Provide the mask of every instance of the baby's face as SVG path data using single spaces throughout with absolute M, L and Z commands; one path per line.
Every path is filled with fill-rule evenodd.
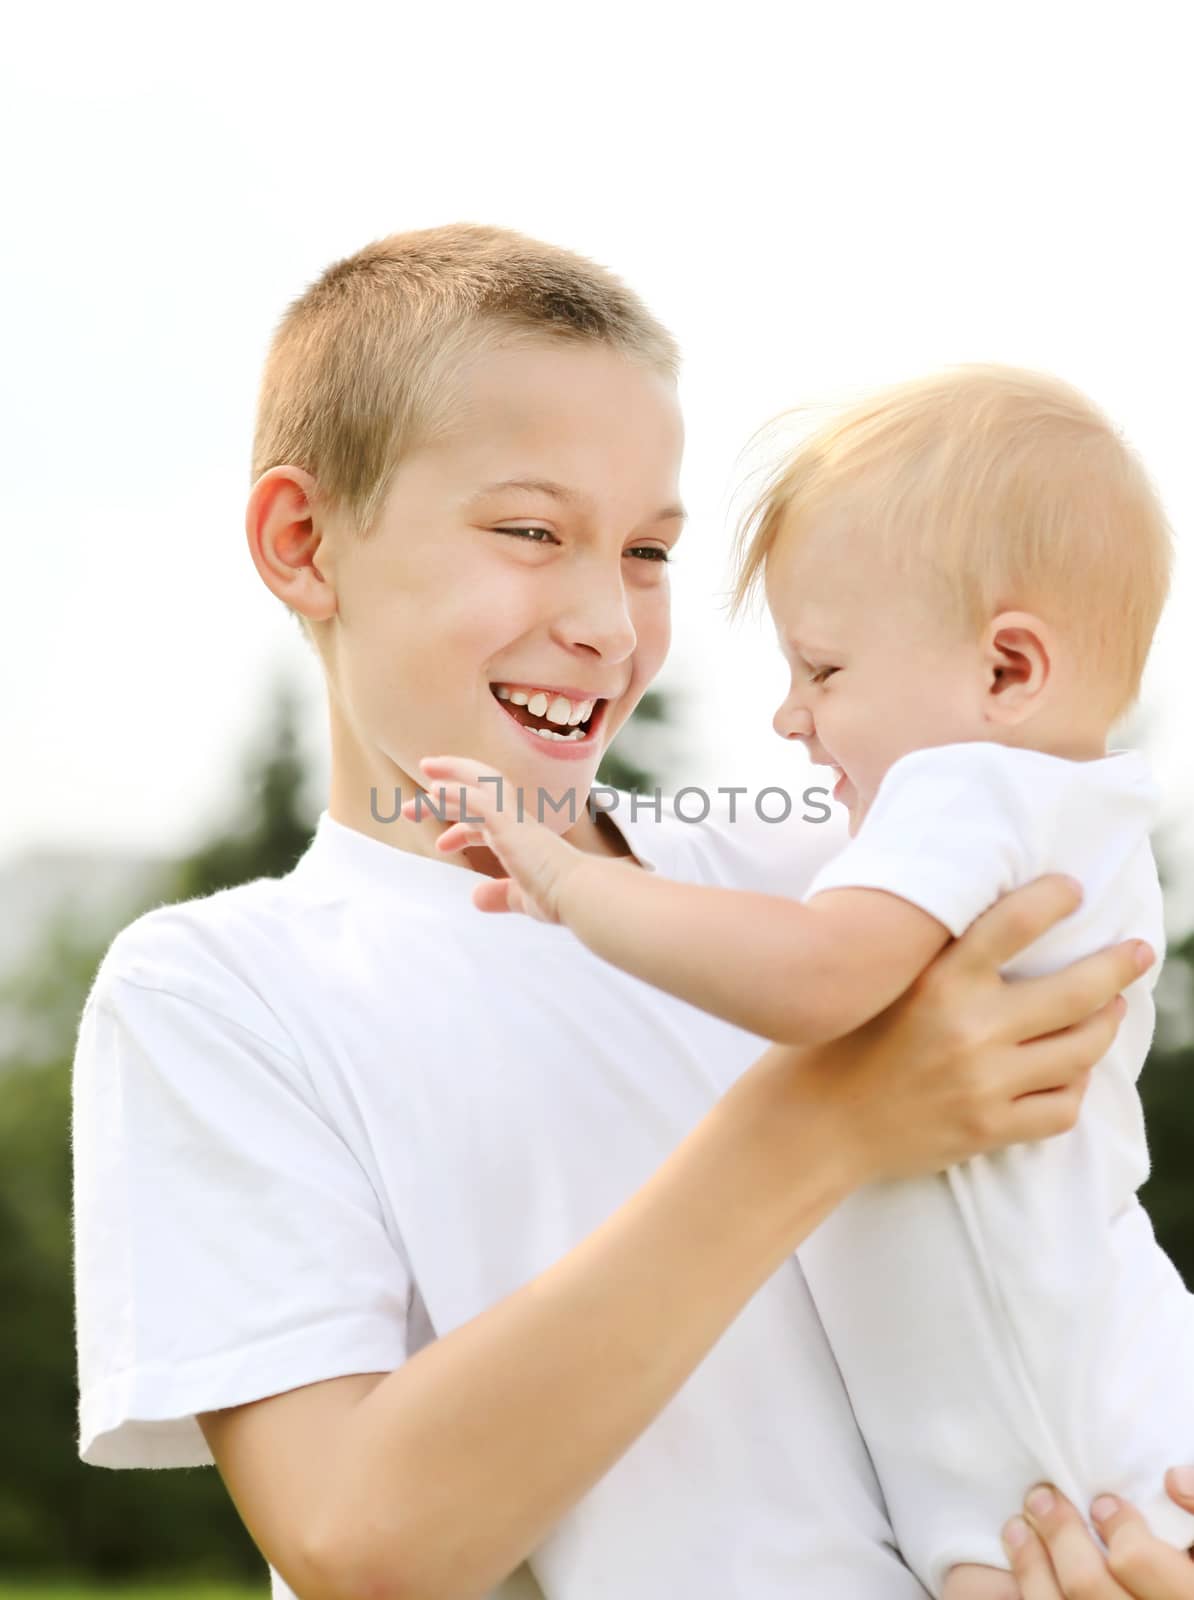
M 781 540 L 766 564 L 766 597 L 791 674 L 790 690 L 773 721 L 781 737 L 803 739 L 814 762 L 837 770 L 834 797 L 849 808 L 851 836 L 856 833 L 889 766 L 915 749 L 991 737 L 983 713 L 984 668 L 979 642 L 942 617 L 930 598 L 933 591 L 869 558 L 859 538 L 833 541 L 820 540 L 789 551 Z

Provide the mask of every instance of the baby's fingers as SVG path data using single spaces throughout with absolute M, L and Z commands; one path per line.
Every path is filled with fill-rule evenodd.
M 443 853 L 454 853 L 467 848 L 484 845 L 486 841 L 483 829 L 465 823 L 459 822 L 453 824 L 437 837 L 434 848 Z
M 490 818 L 493 798 L 483 791 L 462 784 L 431 782 L 426 790 L 420 790 L 402 805 L 401 812 L 404 818 L 415 821 L 430 819 L 447 822 L 460 821 L 477 826 Z
M 521 909 L 521 907 L 511 904 L 511 891 L 514 887 L 509 879 L 486 879 L 473 890 L 473 903 L 479 909 L 486 912 L 503 913 Z
M 492 791 L 505 783 L 501 774 L 494 769 L 469 758 L 450 756 L 432 756 L 423 758 L 419 762 L 420 771 L 427 777 L 442 782 L 474 788 L 478 787 Z
M 517 913 L 529 916 L 535 920 L 544 920 L 533 901 L 528 899 L 518 884 L 511 879 L 487 879 L 473 891 L 473 903 L 479 909 L 486 912 Z

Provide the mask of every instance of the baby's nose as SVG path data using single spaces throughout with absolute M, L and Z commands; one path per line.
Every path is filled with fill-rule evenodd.
M 785 702 L 773 718 L 773 727 L 779 736 L 786 739 L 811 737 L 813 730 L 813 720 L 809 711 L 804 708 L 791 706 Z

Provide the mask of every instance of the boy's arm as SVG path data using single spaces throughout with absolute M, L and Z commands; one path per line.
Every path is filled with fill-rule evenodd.
M 560 918 L 595 954 L 653 985 L 760 1036 L 782 1043 L 811 1045 L 842 1036 L 872 1019 L 902 994 L 951 937 L 944 925 L 911 903 L 882 891 L 849 888 L 827 891 L 806 904 L 776 896 L 680 883 L 625 869 L 619 862 L 587 861 L 565 882 L 560 895 Z

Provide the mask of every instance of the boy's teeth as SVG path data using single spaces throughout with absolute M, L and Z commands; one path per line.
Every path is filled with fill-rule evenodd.
M 560 742 L 575 742 L 586 737 L 581 729 L 577 728 L 565 734 L 555 732 L 549 729 L 537 729 L 531 730 L 544 739 Z
M 593 699 L 574 702 L 564 695 L 549 695 L 547 691 L 512 688 L 506 685 L 495 686 L 495 693 L 498 699 L 519 706 L 526 707 L 533 715 L 545 717 L 558 726 L 575 728 L 578 724 L 586 722 L 592 717 L 596 703 Z

